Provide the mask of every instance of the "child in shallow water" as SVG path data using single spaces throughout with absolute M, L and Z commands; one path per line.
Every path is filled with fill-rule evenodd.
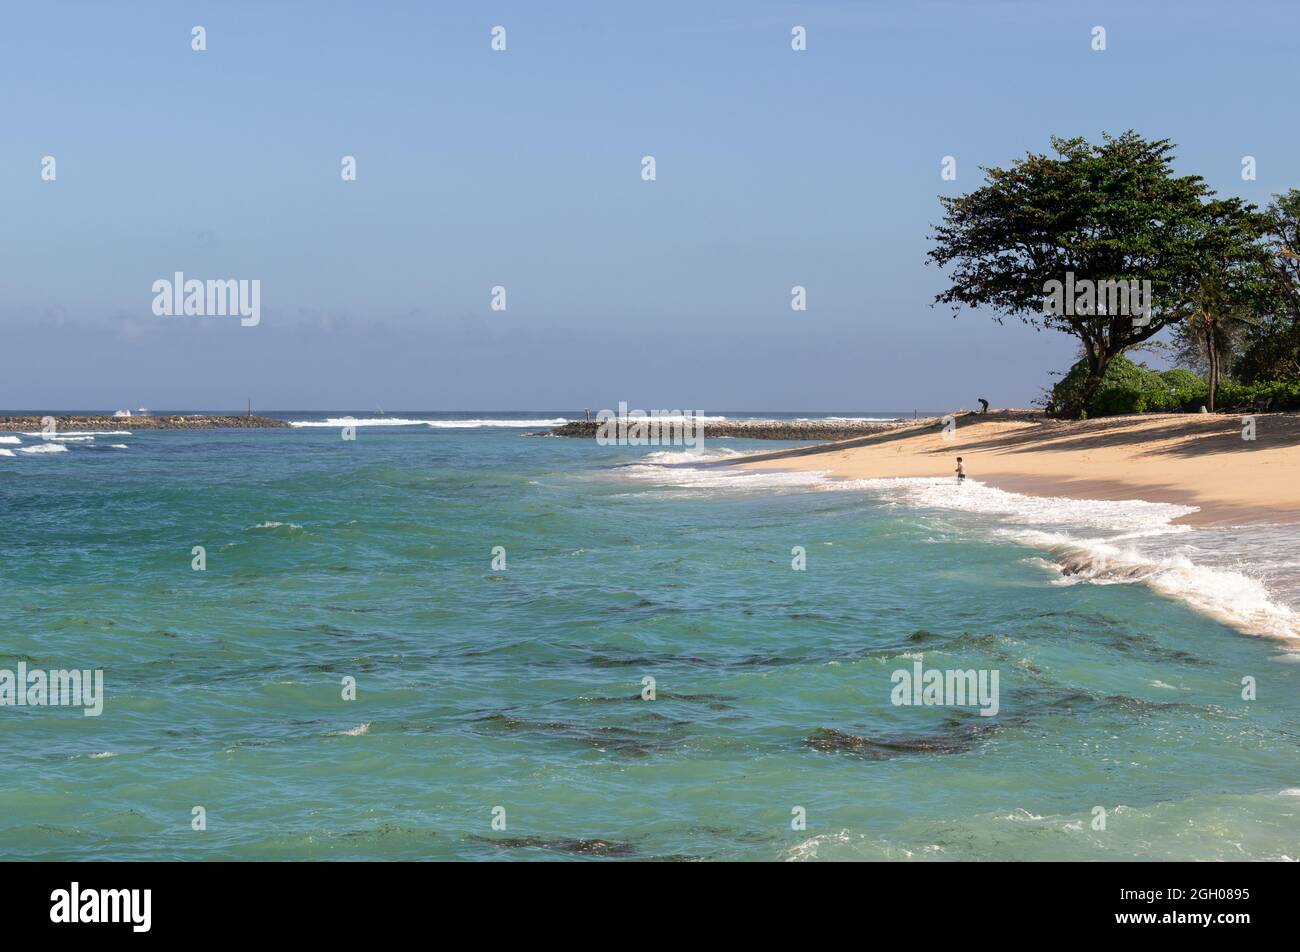
M 959 483 L 963 481 L 966 477 L 964 470 L 962 458 L 958 457 L 957 459 L 956 474 Z

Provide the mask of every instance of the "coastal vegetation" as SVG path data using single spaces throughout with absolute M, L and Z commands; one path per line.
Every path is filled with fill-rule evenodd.
M 1120 355 L 1111 361 L 1101 382 L 1086 405 L 1083 416 L 1093 417 L 1156 412 L 1196 412 L 1209 403 L 1210 387 L 1202 376 L 1186 368 L 1156 371 Z M 1218 408 L 1228 412 L 1300 409 L 1300 379 L 1244 381 L 1228 378 L 1222 381 L 1218 393 Z M 1079 405 L 1088 370 L 1087 362 L 1081 358 L 1053 387 L 1046 402 L 1047 413 L 1056 416 L 1066 415 L 1066 408 Z
M 1083 138 L 1053 139 L 1051 153 L 1029 154 L 1005 168 L 986 168 L 986 184 L 966 195 L 940 198 L 945 216 L 931 236 L 930 261 L 949 270 L 950 284 L 934 300 L 954 308 L 990 308 L 997 322 L 1014 316 L 1038 328 L 1064 332 L 1079 339 L 1082 357 L 1052 389 L 1046 401 L 1049 413 L 1069 418 L 1126 413 L 1300 408 L 1300 189 L 1278 195 L 1265 211 L 1236 197 L 1218 198 L 1200 176 L 1174 173 L 1174 145 L 1167 139 L 1147 140 L 1131 130 L 1093 145 Z M 1186 367 L 1159 373 L 1124 357 L 1137 350 L 1164 352 Z M 1070 296 L 1061 306 L 1061 288 Z

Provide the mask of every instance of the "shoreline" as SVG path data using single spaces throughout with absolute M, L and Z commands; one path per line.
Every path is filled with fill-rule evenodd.
M 288 428 L 288 422 L 259 416 L 237 415 L 226 416 L 214 415 L 184 415 L 119 417 L 99 415 L 50 415 L 55 419 L 55 432 L 136 429 L 219 429 Z M 24 432 L 39 433 L 43 428 L 42 421 L 46 417 L 25 415 L 27 416 L 0 416 L 0 432 Z
M 1175 519 L 1176 524 L 1201 525 L 1300 524 L 1300 413 L 1255 413 L 1255 440 L 1244 440 L 1242 418 L 1236 415 L 1175 414 L 1101 418 L 1087 421 L 1051 420 L 1029 410 L 957 415 L 955 429 L 945 440 L 941 423 L 925 421 L 859 439 L 749 455 L 712 464 L 750 470 L 821 472 L 833 480 L 909 477 L 954 477 L 955 458 L 962 455 L 968 478 L 1002 490 L 1030 496 L 1099 500 L 1138 500 L 1198 507 L 1198 511 Z

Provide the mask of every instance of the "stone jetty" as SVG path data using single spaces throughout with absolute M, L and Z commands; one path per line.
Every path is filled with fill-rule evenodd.
M 64 415 L 48 414 L 54 418 L 56 431 L 66 431 L 173 429 L 275 428 L 289 427 L 286 421 L 257 416 L 241 415 L 220 416 L 212 415 L 171 415 L 116 417 L 111 415 Z M 43 416 L 0 416 L 0 431 L 38 432 L 43 429 Z

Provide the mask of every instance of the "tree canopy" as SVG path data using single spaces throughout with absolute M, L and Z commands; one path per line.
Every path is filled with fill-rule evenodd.
M 1254 242 L 1265 226 L 1255 209 L 1236 198 L 1218 200 L 1200 176 L 1174 174 L 1173 145 L 1168 139 L 1147 140 L 1132 130 L 1093 145 L 1083 138 L 1053 138 L 1051 154 L 1029 154 L 1005 168 L 985 168 L 986 184 L 964 196 L 942 197 L 944 220 L 934 229 L 929 259 L 950 271 L 950 284 L 934 301 L 951 305 L 955 316 L 963 306 L 993 308 L 996 321 L 1013 315 L 1038 328 L 1058 329 L 1080 339 L 1089 371 L 1075 402 L 1061 412 L 1077 416 L 1100 384 L 1107 366 L 1116 356 L 1206 308 L 1207 295 L 1235 293 L 1257 259 Z M 1140 316 L 1100 305 L 1059 311 L 1044 306 L 1050 284 L 1068 279 L 1097 288 L 1111 282 L 1136 283 L 1150 289 L 1149 312 Z M 1212 263 L 1214 284 L 1207 286 L 1207 269 Z

